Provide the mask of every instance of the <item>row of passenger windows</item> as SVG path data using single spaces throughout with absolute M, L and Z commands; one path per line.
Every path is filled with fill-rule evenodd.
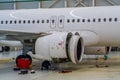
M 68 19 L 67 22 L 67 23 L 74 22 L 72 23 L 77 22 L 113 22 L 111 21 L 117 22 L 118 20 L 118 18 L 102 18 L 104 19 L 100 18 L 96 18 L 98 19 L 94 18 L 92 19 L 71 19 L 73 20 Z
M 33 23 L 31 24 L 40 23 L 40 20 L 8 20 L 10 21 L 6 20 L 5 21 L 1 21 L 1 24 L 24 24 L 29 23 L 27 24 Z M 42 20 L 41 23 L 45 23 L 45 20 Z M 49 23 L 49 20 L 46 20 L 46 23 Z
M 102 18 L 104 19 L 98 18 L 97 19 L 95 18 L 91 19 L 69 19 L 65 20 L 68 22 L 66 23 L 71 23 L 78 22 L 76 23 L 83 22 L 81 23 L 88 22 L 113 22 L 111 21 L 117 22 L 118 20 L 118 18 Z M 42 23 L 49 23 L 50 21 L 50 20 L 40 20 L 42 21 L 38 20 L 6 20 L 4 21 L 0 21 L 1 24 L 28 24 L 33 23 L 31 24 L 39 23 L 37 24 Z M 54 18 L 53 20 L 51 20 L 51 23 L 55 23 L 55 22 Z M 63 21 L 63 19 L 60 19 L 59 22 L 62 23 Z

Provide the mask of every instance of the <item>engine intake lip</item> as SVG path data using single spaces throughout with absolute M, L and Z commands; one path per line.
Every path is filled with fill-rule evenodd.
M 84 47 L 83 49 L 83 42 L 82 37 L 81 39 L 79 35 L 73 35 L 69 41 L 68 48 L 68 58 L 75 64 L 79 63 L 82 59 L 83 51 Z

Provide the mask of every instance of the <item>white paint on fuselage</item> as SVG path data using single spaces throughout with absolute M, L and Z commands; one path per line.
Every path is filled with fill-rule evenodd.
M 107 46 L 111 46 L 109 45 L 115 46 L 120 45 L 120 39 L 119 35 L 120 31 L 120 6 L 114 6 L 112 7 L 94 7 L 76 8 L 65 8 L 45 9 L 41 9 L 23 10 L 10 10 L 0 11 L 0 21 L 8 21 L 12 20 L 13 22 L 14 23 L 15 19 L 17 22 L 16 24 L 8 24 L 0 24 L 0 30 L 7 31 L 31 33 L 37 33 L 53 31 L 85 31 L 89 31 L 93 32 L 98 35 L 99 39 L 99 43 L 95 45 L 100 46 L 100 45 Z M 50 20 L 52 16 L 56 16 L 57 18 L 57 22 L 55 28 L 51 28 L 51 22 L 47 23 L 41 23 L 42 20 L 46 20 L 48 19 Z M 58 25 L 59 23 L 58 18 L 59 16 L 63 16 L 65 17 L 64 22 L 64 26 L 63 28 L 59 28 Z M 34 24 L 32 23 L 28 24 L 27 21 L 24 25 L 23 22 L 20 24 L 18 23 L 19 20 L 23 21 L 24 20 L 28 21 L 29 20 L 33 21 L 34 20 L 40 20 L 40 22 L 39 24 L 35 22 Z M 98 20 L 98 18 L 104 19 L 105 18 L 107 19 L 105 23 L 103 20 L 100 22 L 97 21 L 95 22 L 92 21 L 93 19 L 94 18 Z M 118 20 L 117 22 L 113 21 L 109 22 L 108 19 L 111 18 L 118 18 Z M 88 22 L 85 20 L 85 22 L 81 22 L 81 19 L 90 19 L 91 21 L 89 22 Z M 76 19 L 80 19 L 80 22 L 78 23 L 77 24 Z M 70 23 L 67 23 L 67 19 L 70 19 Z M 75 22 L 71 22 L 71 19 L 75 19 Z

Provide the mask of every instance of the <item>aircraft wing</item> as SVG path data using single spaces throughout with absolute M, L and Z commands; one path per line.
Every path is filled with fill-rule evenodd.
M 36 39 L 37 37 L 46 36 L 44 35 L 49 35 L 50 33 L 45 32 L 47 33 L 43 32 L 39 33 L 25 32 L 14 31 L 0 30 L 0 36 L 6 36 L 6 39 L 9 40 L 19 40 L 19 38 L 25 39 L 23 38 L 27 39 L 25 38 L 30 39 L 28 38 L 33 39 L 31 38 Z M 1 39 L 2 41 L 2 38 Z
M 15 41 L 7 40 L 0 40 L 0 46 L 9 46 L 16 47 L 20 47 L 24 45 L 19 41 Z

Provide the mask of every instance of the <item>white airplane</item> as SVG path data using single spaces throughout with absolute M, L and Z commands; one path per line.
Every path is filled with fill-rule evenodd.
M 84 53 L 85 54 L 105 54 L 109 52 L 110 50 L 110 46 L 119 46 L 120 44 L 120 36 L 119 38 L 120 30 L 120 6 L 110 6 L 108 7 L 93 7 L 73 8 L 64 8 L 44 9 L 40 9 L 20 10 L 1 10 L 0 13 L 0 33 L 7 36 L 11 37 L 11 38 L 20 40 L 24 45 L 25 46 L 29 46 L 33 47 L 33 56 L 40 59 L 50 61 L 66 61 L 70 61 L 76 64 L 81 62 Z M 23 48 L 23 54 L 27 54 L 27 48 Z M 20 58 L 18 57 L 16 61 Z M 48 67 L 44 66 L 42 66 L 46 68 Z

